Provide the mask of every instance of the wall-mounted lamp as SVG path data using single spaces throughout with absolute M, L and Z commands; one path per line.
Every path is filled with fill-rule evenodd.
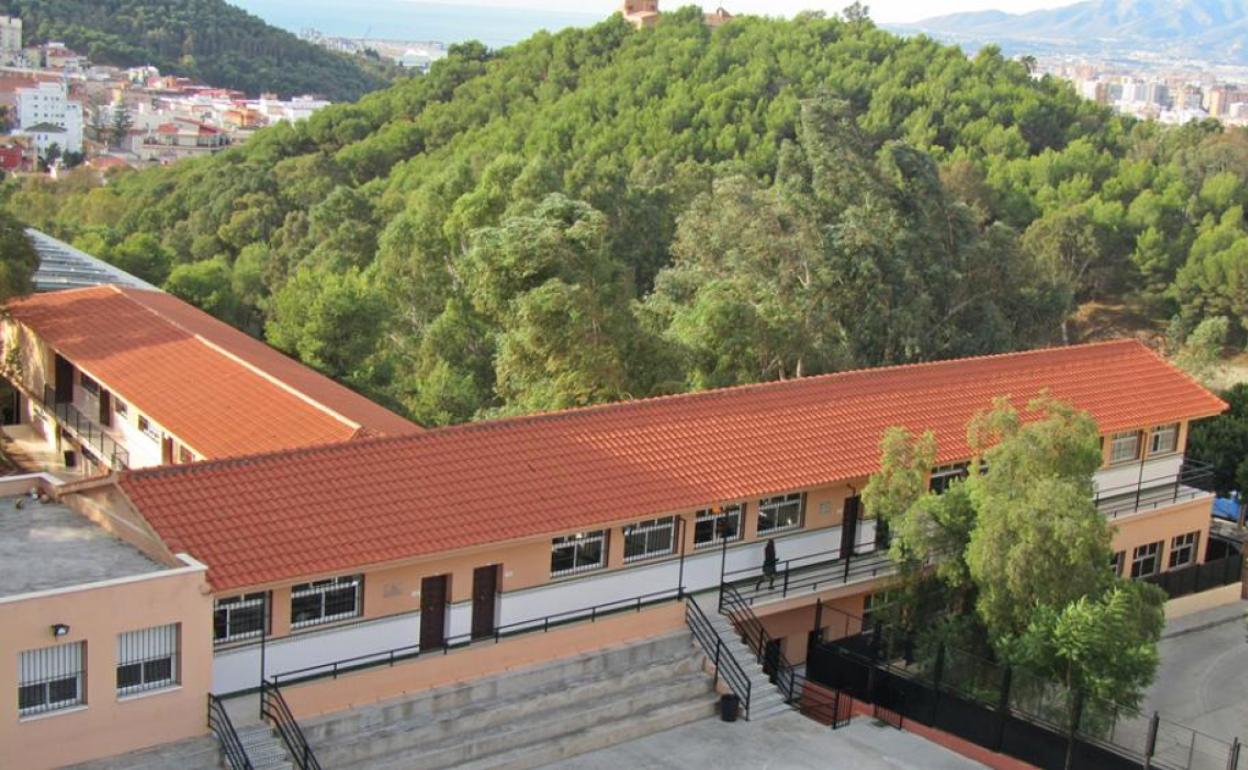
M 65 636 L 69 633 L 70 629 L 69 625 L 61 623 L 57 623 L 50 626 L 54 637 L 60 637 Z

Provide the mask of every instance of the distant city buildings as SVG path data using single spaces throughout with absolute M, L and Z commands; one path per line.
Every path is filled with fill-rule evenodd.
M 1179 64 L 1169 69 L 1155 67 L 1146 71 L 1138 70 L 1129 65 L 1106 62 L 1090 63 L 1084 60 L 1038 60 L 1033 76 L 1051 75 L 1070 81 L 1081 96 L 1123 113 L 1168 124 L 1181 124 L 1213 118 L 1229 125 L 1248 125 L 1248 86 L 1220 80 L 1203 68 L 1183 69 Z
M 661 15 L 658 0 L 623 0 L 619 10 L 626 20 L 639 29 L 656 26 Z M 721 6 L 713 12 L 704 14 L 704 23 L 710 27 L 717 27 L 732 19 L 732 14 Z
M 325 35 L 316 29 L 308 28 L 300 32 L 300 38 L 329 50 L 352 55 L 368 55 L 373 52 L 379 57 L 409 69 L 427 71 L 433 62 L 446 57 L 447 49 L 445 43 L 434 41 L 412 41 L 364 38 L 351 38 Z
M 268 93 L 254 99 L 241 92 L 204 85 L 182 77 L 164 75 L 153 66 L 124 69 L 107 66 L 93 66 L 87 58 L 57 40 L 23 47 L 21 18 L 0 16 L 0 107 L 7 118 L 7 136 L 0 132 L 0 172 L 27 173 L 43 169 L 56 173 L 60 167 L 83 162 L 100 171 L 121 166 L 176 162 L 180 159 L 214 153 L 247 139 L 254 130 L 279 122 L 302 121 L 331 102 L 307 95 L 286 99 Z

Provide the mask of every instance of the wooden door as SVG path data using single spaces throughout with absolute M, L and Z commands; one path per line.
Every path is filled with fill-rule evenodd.
M 173 463 L 174 453 L 174 442 L 172 437 L 166 436 L 162 440 L 162 464 L 168 465 Z
M 422 579 L 421 585 L 420 636 L 419 642 L 421 651 L 440 649 L 446 644 L 446 608 L 448 596 L 449 575 L 439 575 Z
M 57 354 L 55 358 L 54 371 L 54 399 L 56 403 L 72 403 L 75 372 L 74 366 L 68 360 Z
M 473 578 L 473 600 L 472 635 L 473 639 L 493 636 L 495 631 L 496 605 L 499 584 L 499 576 L 500 564 L 475 568 Z
M 101 389 L 99 395 L 98 412 L 100 424 L 105 427 L 111 427 L 112 423 L 112 414 L 111 395 L 108 390 Z
M 845 500 L 843 511 L 842 532 L 840 554 L 841 558 L 847 558 L 853 554 L 860 509 L 860 498 L 857 494 Z

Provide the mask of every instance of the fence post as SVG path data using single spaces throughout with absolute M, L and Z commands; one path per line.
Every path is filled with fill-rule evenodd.
M 935 661 L 933 669 L 932 684 L 933 689 L 932 708 L 931 718 L 929 724 L 934 727 L 936 726 L 940 695 L 940 687 L 944 672 L 945 658 L 945 647 L 942 640 L 938 644 Z
M 714 663 L 715 663 L 714 686 L 717 686 L 719 676 L 720 660 L 720 655 L 722 643 L 722 639 L 717 636 Z
M 1146 743 L 1144 749 L 1144 761 L 1143 766 L 1144 770 L 1149 770 L 1152 766 L 1151 761 L 1155 751 L 1159 726 L 1159 713 L 1155 711 L 1150 720 L 1149 726 L 1146 737 Z
M 1071 712 L 1071 716 L 1069 729 L 1067 750 L 1064 765 L 1065 770 L 1072 770 L 1074 757 L 1074 749 L 1077 730 L 1080 723 L 1083 709 L 1084 699 L 1084 693 L 1080 690 L 1075 690 Z
M 1237 770 L 1238 766 L 1238 760 L 1240 748 L 1240 743 L 1237 737 L 1233 739 L 1230 749 L 1228 753 L 1227 770 Z
M 1012 681 L 1012 670 L 1011 666 L 1006 666 L 1003 671 L 999 700 L 997 705 L 998 711 L 994 749 L 1000 752 L 1004 743 L 1004 735 L 1009 716 L 1009 700 Z

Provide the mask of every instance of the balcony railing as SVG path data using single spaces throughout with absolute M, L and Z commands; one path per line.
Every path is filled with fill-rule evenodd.
M 1147 475 L 1147 469 L 1143 468 L 1137 482 L 1098 490 L 1095 500 L 1097 507 L 1110 519 L 1143 511 L 1153 510 L 1210 494 L 1214 472 L 1209 464 L 1187 459 L 1178 473 L 1158 475 Z
M 56 402 L 55 392 L 52 386 L 45 386 L 42 405 L 55 416 L 60 425 L 71 432 L 85 445 L 98 452 L 100 457 L 114 469 L 126 469 L 129 465 L 129 455 L 127 450 L 123 447 L 96 422 L 87 417 L 70 402 Z
M 816 553 L 778 562 L 774 576 L 765 575 L 760 567 L 751 567 L 724 572 L 722 583 L 733 587 L 748 605 L 784 599 L 792 595 L 811 593 L 839 586 L 860 582 L 895 573 L 897 569 L 886 547 L 877 547 L 873 542 L 856 546 L 851 554 L 843 556 L 840 549 Z

